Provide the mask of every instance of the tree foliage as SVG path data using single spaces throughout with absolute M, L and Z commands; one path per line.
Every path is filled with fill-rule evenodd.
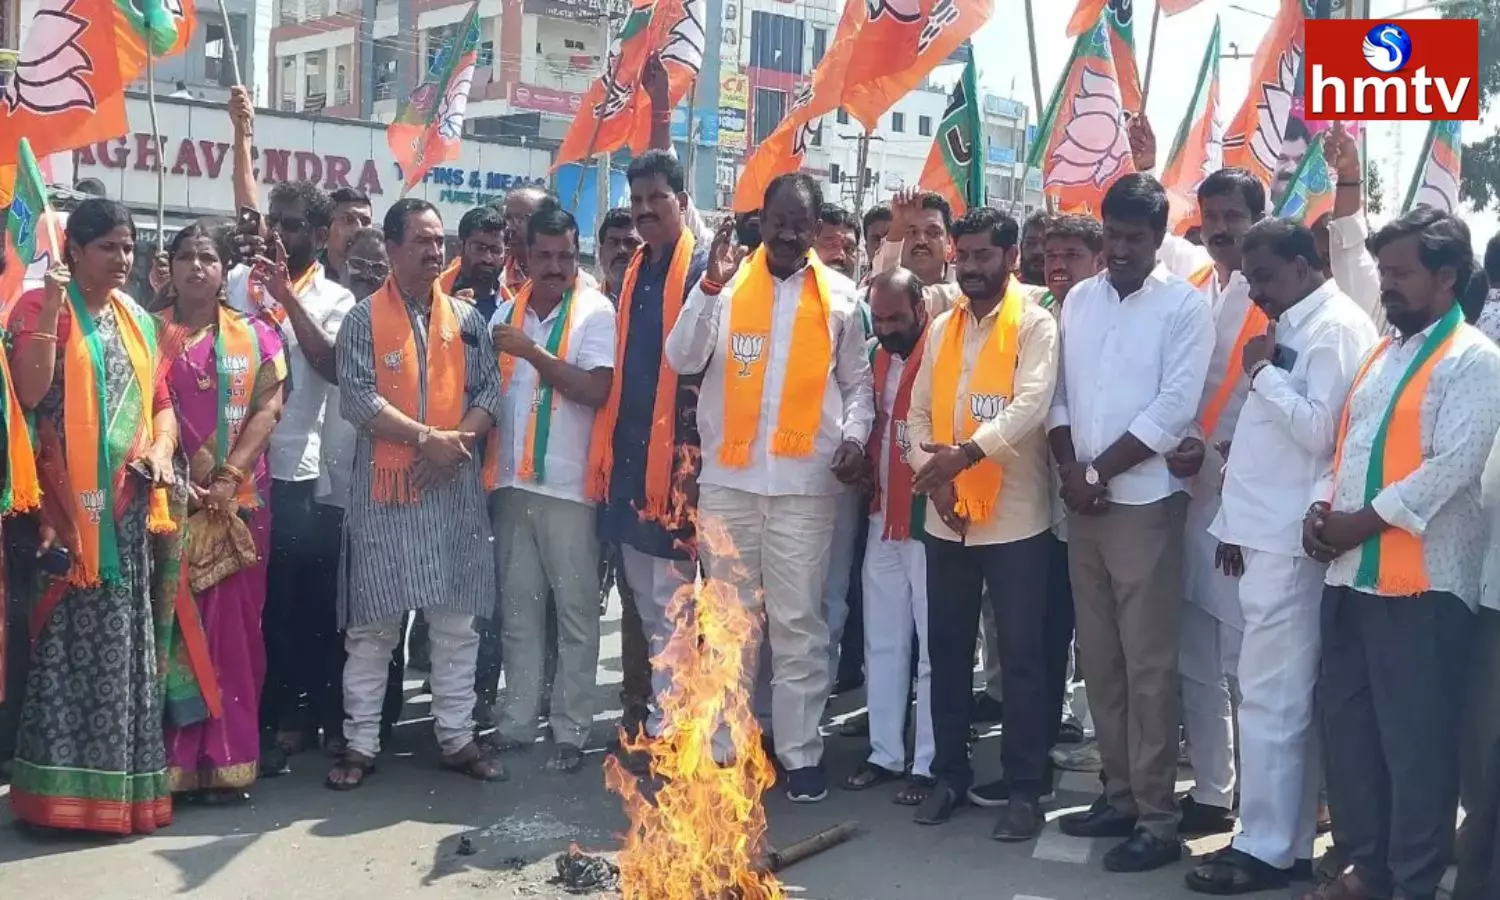
M 1365 207 L 1369 213 L 1378 215 L 1384 212 L 1384 187 L 1379 168 L 1370 161 L 1365 162 Z
M 1480 70 L 1478 86 L 1481 98 L 1482 112 L 1487 112 L 1500 90 L 1500 0 L 1448 0 L 1441 5 L 1445 18 L 1478 19 L 1480 24 Z M 1465 145 L 1463 151 L 1461 194 L 1479 210 L 1485 210 L 1493 203 L 1500 205 L 1500 134 L 1492 134 L 1476 142 Z

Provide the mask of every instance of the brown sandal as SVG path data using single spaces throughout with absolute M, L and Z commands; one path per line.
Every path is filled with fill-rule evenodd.
M 325 779 L 325 786 L 331 790 L 340 791 L 352 791 L 362 786 L 365 779 L 375 772 L 375 760 L 351 751 L 346 753 L 334 765 Z
M 471 743 L 452 756 L 444 756 L 441 761 L 442 768 L 448 771 L 456 772 L 477 780 L 487 782 L 500 782 L 508 779 L 508 772 L 499 760 L 485 754 L 476 743 Z

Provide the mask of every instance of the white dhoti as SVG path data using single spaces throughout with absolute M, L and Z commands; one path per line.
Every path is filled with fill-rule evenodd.
M 1311 858 L 1316 831 L 1316 813 L 1320 774 L 1313 702 L 1320 655 L 1320 611 L 1325 566 L 1307 558 L 1261 552 L 1244 549 L 1245 572 L 1238 585 L 1244 625 L 1239 671 L 1240 772 L 1243 783 L 1239 832 L 1232 845 L 1270 865 L 1284 869 L 1300 858 Z
M 871 750 L 869 761 L 888 770 L 903 771 L 906 765 L 905 723 L 911 684 L 911 645 L 914 634 L 918 643 L 915 743 L 911 770 L 914 775 L 929 776 L 935 751 L 931 715 L 930 669 L 926 632 L 927 595 L 925 546 L 917 539 L 883 540 L 884 516 L 878 513 L 871 516 L 862 575 L 868 715 Z
M 1239 667 L 1241 622 L 1239 610 L 1239 583 L 1214 566 L 1219 540 L 1207 531 L 1218 510 L 1218 496 L 1214 494 L 1191 501 L 1186 515 L 1184 553 L 1185 602 L 1181 609 L 1179 652 L 1183 717 L 1195 779 L 1194 800 L 1223 809 L 1233 808 L 1236 779 L 1235 750 L 1235 681 Z
M 696 564 L 690 560 L 676 560 L 652 557 L 627 544 L 621 547 L 624 579 L 634 596 L 653 661 L 664 649 L 680 621 L 669 618 L 670 604 L 683 586 L 692 584 L 696 574 Z M 658 699 L 671 685 L 671 673 L 653 665 L 651 674 L 652 694 L 651 711 L 646 724 L 647 733 L 653 737 L 661 734 L 662 716 Z M 682 608 L 682 617 L 691 616 L 691 603 Z
M 828 626 L 823 611 L 831 537 L 837 515 L 836 496 L 766 496 L 713 485 L 700 487 L 699 516 L 720 522 L 733 545 L 734 554 L 719 557 L 708 544 L 701 547 L 704 576 L 734 586 L 743 605 L 764 613 L 766 626 L 763 644 L 769 644 L 771 728 L 777 756 L 787 770 L 815 766 L 821 762 L 823 746 L 819 725 L 828 697 L 831 676 L 828 667 Z M 755 683 L 761 647 L 746 648 L 747 690 Z
M 475 674 L 479 637 L 472 615 L 441 606 L 422 609 L 428 628 L 431 662 L 432 713 L 437 741 L 444 755 L 453 755 L 474 741 Z M 372 759 L 379 754 L 381 714 L 393 652 L 403 637 L 401 614 L 369 624 L 349 627 L 346 636 L 347 659 L 343 674 L 345 714 L 344 733 L 350 750 Z

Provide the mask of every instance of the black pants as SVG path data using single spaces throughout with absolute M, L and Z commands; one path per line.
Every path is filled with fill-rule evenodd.
M 1474 809 L 1466 809 L 1465 829 L 1467 833 L 1458 860 L 1458 875 L 1452 896 L 1454 900 L 1492 900 L 1500 896 L 1500 778 L 1494 773 L 1500 773 L 1500 741 L 1491 748 L 1489 767 L 1490 776 L 1477 792 L 1478 798 Z
M 1068 663 L 1074 638 L 1075 616 L 1069 571 L 1067 544 L 1049 533 L 1047 595 L 1048 601 L 1043 628 L 1043 649 L 1048 708 L 1055 713 L 1051 718 L 1047 744 L 1049 748 L 1056 745 L 1063 715 L 1063 704 L 1068 682 Z
M 862 574 L 869 526 L 869 516 L 861 516 L 857 532 L 852 564 L 852 572 L 847 593 L 848 612 L 841 640 L 838 671 L 834 674 L 834 683 L 848 683 L 858 678 L 864 671 L 864 636 Z M 914 665 L 911 671 L 917 671 Z
M 1047 588 L 1051 535 L 1046 533 L 1007 544 L 972 546 L 926 537 L 929 657 L 932 665 L 931 687 L 935 756 L 932 775 L 959 792 L 966 791 L 974 779 L 967 749 L 972 703 L 972 659 L 979 628 L 983 588 L 988 588 L 1000 636 L 1004 705 L 1001 754 L 1003 768 L 1013 796 L 1037 798 L 1042 794 L 1052 736 L 1057 726 L 1060 704 L 1049 699 L 1043 638 L 1048 605 Z
M 337 626 L 336 604 L 343 519 L 342 510 L 314 502 L 316 481 L 289 482 L 273 480 L 271 490 L 272 528 L 263 623 L 267 665 L 261 708 L 262 730 L 297 730 L 314 737 L 318 729 L 335 736 L 342 736 L 342 672 L 345 655 L 342 636 Z
M 1322 605 L 1322 655 L 1317 690 L 1328 762 L 1326 777 L 1336 844 L 1348 854 L 1361 879 L 1382 896 L 1399 887 L 1415 898 L 1433 897 L 1452 855 L 1459 782 L 1458 749 L 1460 717 L 1474 614 L 1455 595 L 1433 591 L 1417 597 L 1385 598 L 1346 588 L 1327 588 Z

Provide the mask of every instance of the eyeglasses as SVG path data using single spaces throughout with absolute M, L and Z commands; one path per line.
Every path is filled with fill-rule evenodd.
M 300 233 L 307 229 L 309 224 L 307 220 L 302 218 L 284 218 L 274 215 L 267 217 L 267 222 L 270 227 L 289 234 Z
M 389 266 L 386 262 L 372 261 L 351 257 L 346 259 L 346 267 L 350 275 L 369 280 L 384 280 L 389 273 Z

